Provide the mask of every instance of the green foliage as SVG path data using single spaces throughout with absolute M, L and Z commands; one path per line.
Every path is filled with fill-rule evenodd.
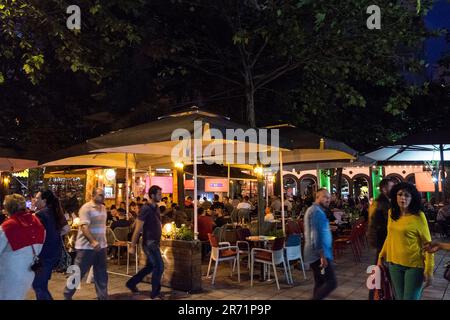
M 284 237 L 284 234 L 282 229 L 275 229 L 277 230 L 272 230 L 269 232 L 268 232 L 267 236 L 272 236 L 277 238 L 281 238 Z
M 176 234 L 175 239 L 180 240 L 190 241 L 194 240 L 194 236 L 193 232 L 190 227 L 187 226 L 183 224 L 180 228 L 176 228 Z
M 163 239 L 182 240 L 188 241 L 192 241 L 194 239 L 194 235 L 193 232 L 190 227 L 183 224 L 179 228 L 175 226 L 177 225 L 173 222 L 171 224 L 171 230 L 167 231 L 165 227 L 163 225 L 162 234 Z

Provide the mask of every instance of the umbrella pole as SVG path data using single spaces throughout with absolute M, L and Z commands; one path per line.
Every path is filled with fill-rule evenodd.
M 126 178 L 125 182 L 126 186 L 125 185 L 126 199 L 126 213 L 127 221 L 129 218 L 129 200 L 128 183 L 129 183 L 128 178 L 129 171 L 128 162 L 128 153 L 126 153 L 125 156 L 126 174 Z
M 281 210 L 282 224 L 283 234 L 285 234 L 285 219 L 284 200 L 284 191 L 283 174 L 283 170 L 282 153 L 283 152 L 279 151 L 280 173 L 280 177 L 281 199 Z
M 228 189 L 227 196 L 230 197 L 230 164 L 228 164 L 227 167 L 228 171 L 227 169 L 227 177 Z
M 444 155 L 444 151 L 443 144 L 440 144 L 440 155 L 441 173 L 441 178 L 442 192 L 443 202 L 446 203 L 447 201 L 445 191 L 446 182 L 445 173 L 445 168 Z
M 194 190 L 194 212 L 193 216 L 194 222 L 194 239 L 197 240 L 198 238 L 198 233 L 197 212 L 197 163 L 197 144 L 194 138 L 193 162 L 193 170 Z

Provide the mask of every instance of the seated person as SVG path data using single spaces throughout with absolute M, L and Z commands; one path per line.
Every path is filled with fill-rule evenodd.
M 215 194 L 214 196 L 214 200 L 213 203 L 210 208 L 212 209 L 210 210 L 215 210 L 217 208 L 221 208 L 223 211 L 224 209 L 225 208 L 223 203 L 219 201 L 219 195 Z
M 214 222 L 211 216 L 206 215 L 206 210 L 205 210 L 201 207 L 199 208 L 198 209 L 198 222 L 197 220 L 198 228 L 198 237 L 200 241 L 207 241 L 209 240 L 208 235 L 208 233 L 213 233 Z
M 264 220 L 266 222 L 273 222 L 275 220 L 274 216 L 271 212 L 269 207 L 267 207 L 265 211 L 265 215 Z
M 192 197 L 188 196 L 185 201 L 185 208 L 193 208 L 194 206 Z
M 240 209 L 246 209 L 251 210 L 253 209 L 252 205 L 249 201 L 249 197 L 247 196 L 245 196 L 242 202 L 240 202 L 237 206 L 238 211 Z
M 118 227 L 130 227 L 132 223 L 131 221 L 126 219 L 126 212 L 124 209 L 120 208 L 116 211 L 118 211 L 118 219 L 117 221 L 113 221 L 110 227 L 113 230 Z
M 182 226 L 183 224 L 187 225 L 187 214 L 183 211 L 179 210 L 179 206 L 175 206 L 173 213 L 173 219 L 175 223 L 178 228 Z
M 215 212 L 216 218 L 214 222 L 216 227 L 220 227 L 226 224 L 225 217 L 224 219 L 223 213 L 223 209 L 219 207 L 215 209 Z

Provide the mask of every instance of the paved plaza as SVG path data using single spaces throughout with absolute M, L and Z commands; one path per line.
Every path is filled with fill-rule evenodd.
M 277 290 L 272 274 L 272 280 L 261 282 L 256 279 L 252 288 L 250 284 L 250 274 L 244 263 L 241 264 L 241 282 L 238 284 L 236 273 L 230 278 L 230 263 L 219 264 L 215 285 L 211 285 L 211 279 L 206 277 L 207 265 L 205 260 L 202 269 L 202 292 L 196 293 L 190 293 L 173 290 L 164 286 L 162 290 L 166 299 L 179 300 L 185 299 L 192 300 L 309 300 L 312 294 L 313 282 L 312 271 L 306 270 L 307 280 L 303 279 L 301 270 L 293 269 L 294 285 L 287 285 L 281 267 L 278 271 L 281 290 Z M 374 251 L 365 249 L 360 263 L 354 262 L 349 248 L 344 254 L 337 259 L 336 271 L 338 282 L 338 288 L 326 299 L 335 300 L 367 300 L 368 290 L 365 285 L 367 277 L 366 270 L 368 265 L 373 263 Z M 150 283 L 141 283 L 138 287 L 142 291 L 138 294 L 132 294 L 124 286 L 128 276 L 115 273 L 126 273 L 126 266 L 117 266 L 117 260 L 109 261 L 109 271 L 114 272 L 109 274 L 109 291 L 110 299 L 119 300 L 149 300 Z M 435 256 L 435 275 L 433 285 L 425 289 L 422 300 L 450 300 L 449 282 L 443 278 L 444 266 L 445 262 L 450 260 L 450 252 L 440 251 Z M 49 287 L 55 299 L 63 299 L 63 289 L 67 276 L 54 272 Z M 96 299 L 95 288 L 94 284 L 88 284 L 84 281 L 73 300 L 91 300 Z M 32 289 L 27 295 L 27 299 L 35 299 Z M 255 268 L 256 275 L 260 269 Z

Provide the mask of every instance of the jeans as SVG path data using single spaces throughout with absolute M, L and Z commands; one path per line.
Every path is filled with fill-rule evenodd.
M 401 265 L 390 263 L 389 266 L 389 271 L 394 292 L 395 298 L 397 300 L 420 300 L 422 293 L 423 289 L 424 273 L 424 269 L 422 268 L 406 267 Z
M 51 277 L 52 271 L 57 265 L 59 261 L 59 257 L 54 258 L 39 258 L 42 263 L 42 268 L 40 272 L 36 274 L 32 284 L 33 289 L 34 289 L 37 300 L 53 300 L 52 296 L 48 289 L 48 283 Z
M 108 296 L 107 289 L 108 282 L 107 265 L 107 249 L 103 248 L 98 251 L 92 250 L 77 250 L 77 253 L 74 264 L 79 266 L 80 270 L 80 282 L 89 270 L 91 266 L 93 266 L 94 278 L 95 286 L 98 300 L 107 300 Z M 71 300 L 77 288 L 69 289 L 66 285 L 64 292 L 64 296 L 66 300 Z
M 314 287 L 313 296 L 312 300 L 321 300 L 327 297 L 332 291 L 336 289 L 337 285 L 337 282 L 334 269 L 332 260 L 327 259 L 328 264 L 323 275 L 321 273 L 320 263 L 321 265 L 320 259 L 310 264 L 312 270 L 314 275 L 314 283 L 315 283 Z
M 152 287 L 151 298 L 155 298 L 160 294 L 161 288 L 161 280 L 164 269 L 164 265 L 160 251 L 159 242 L 154 241 L 146 241 L 143 245 L 143 249 L 146 255 L 147 259 L 145 267 L 143 268 L 127 282 L 127 286 L 134 287 L 144 279 L 144 277 L 151 273 L 152 273 L 152 277 L 151 281 Z

